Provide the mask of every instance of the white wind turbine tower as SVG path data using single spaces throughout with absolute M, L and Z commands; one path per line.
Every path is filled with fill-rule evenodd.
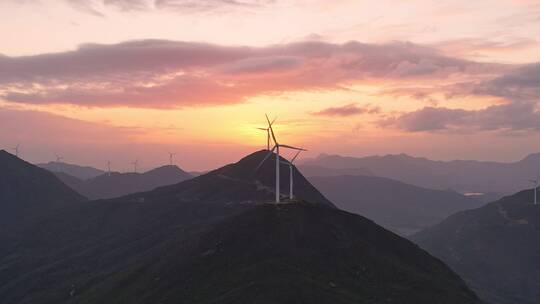
M 133 162 L 129 164 L 132 164 L 134 167 L 134 173 L 137 173 L 138 161 L 138 159 L 137 159 Z
M 292 200 L 294 199 L 293 184 L 293 169 L 294 165 L 293 164 L 295 160 L 299 155 L 302 151 L 307 151 L 303 149 L 299 149 L 296 154 L 291 160 L 290 162 L 286 162 L 282 161 L 282 163 L 289 166 L 289 170 L 290 188 L 290 193 L 289 197 L 291 201 Z
M 173 158 L 176 154 L 177 153 L 173 153 L 169 152 L 169 162 L 172 167 L 173 163 Z
M 108 175 L 109 176 L 111 176 L 111 161 L 107 161 Z
M 538 183 L 538 179 L 533 179 L 535 180 L 529 180 L 530 182 L 534 184 L 534 203 L 536 206 L 537 202 L 537 193 Z
M 19 157 L 19 149 L 20 145 L 18 144 L 17 143 L 16 147 L 10 148 L 15 152 L 15 156 L 18 157 Z
M 270 121 L 266 114 L 266 118 L 268 123 L 268 128 L 270 129 L 270 133 L 275 144 L 273 148 L 268 153 L 255 170 L 258 170 L 266 160 L 275 150 L 276 152 L 276 178 L 275 191 L 276 197 L 275 202 L 278 203 L 280 202 L 280 157 L 279 155 L 280 147 L 301 151 L 305 149 L 298 148 L 291 146 L 278 143 L 276 139 L 275 135 L 273 131 L 272 125 L 275 120 L 271 122 Z

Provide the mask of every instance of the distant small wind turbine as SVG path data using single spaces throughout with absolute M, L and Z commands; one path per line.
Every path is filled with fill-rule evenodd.
M 108 172 L 108 176 L 112 175 L 111 174 L 111 162 L 109 161 L 107 161 Z
M 536 179 L 534 180 L 529 180 L 530 182 L 534 184 L 534 203 L 536 206 L 537 202 L 537 196 L 538 180 Z
M 63 161 L 63 157 L 55 153 L 56 158 L 56 162 L 61 162 L 62 159 Z
M 138 161 L 138 159 L 135 160 L 135 161 L 130 164 L 134 165 L 134 173 L 137 173 Z
M 268 123 L 268 128 L 270 129 L 270 133 L 275 144 L 273 148 L 268 153 L 255 170 L 257 171 L 274 151 L 276 151 L 276 180 L 275 191 L 276 197 L 275 202 L 278 203 L 280 202 L 280 157 L 279 155 L 280 147 L 301 151 L 305 151 L 304 149 L 278 143 L 276 139 L 275 135 L 273 131 L 272 125 L 274 121 L 271 122 L 266 114 L 266 118 Z
M 173 158 L 176 154 L 177 153 L 173 153 L 169 152 L 169 162 L 172 167 L 173 163 Z
M 18 144 L 17 143 L 16 147 L 10 148 L 15 152 L 15 156 L 18 157 L 19 157 L 19 149 L 20 145 Z
M 55 153 L 54 152 L 54 156 L 56 156 L 56 169 L 58 172 L 62 172 L 62 164 L 61 166 L 60 161 L 62 161 L 63 157 Z
M 289 170 L 290 170 L 289 174 L 290 184 L 290 197 L 289 195 L 290 200 L 292 200 L 294 199 L 293 186 L 293 164 L 295 160 L 299 155 L 302 151 L 307 151 L 305 150 L 298 150 L 296 154 L 291 160 L 290 162 L 286 162 L 282 161 L 281 163 L 282 163 L 289 166 Z

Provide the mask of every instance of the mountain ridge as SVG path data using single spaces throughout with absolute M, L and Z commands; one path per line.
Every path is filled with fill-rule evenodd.
M 540 293 L 536 287 L 540 284 L 540 245 L 537 240 L 540 236 L 540 205 L 533 205 L 533 189 L 522 191 L 505 197 L 480 208 L 456 213 L 439 224 L 418 233 L 411 238 L 421 246 L 444 261 L 466 280 L 474 290 L 488 302 L 499 304 L 527 303 L 538 303 L 540 299 Z
M 367 176 L 345 175 L 343 176 L 309 177 L 309 179 L 315 186 L 341 209 L 368 217 L 386 228 L 403 235 L 409 235 L 422 229 L 437 224 L 450 215 L 458 211 L 480 207 L 483 203 L 466 197 L 454 191 L 446 190 L 435 190 L 409 185 L 400 181 L 374 176 Z
M 534 153 L 516 162 L 502 163 L 490 161 L 459 160 L 447 161 L 435 161 L 420 157 L 412 157 L 405 154 L 378 156 L 371 156 L 359 158 L 323 154 L 316 158 L 304 161 L 301 165 L 309 165 L 325 167 L 333 169 L 366 169 L 371 171 L 373 175 L 398 180 L 416 186 L 434 189 L 453 189 L 462 193 L 483 193 L 487 200 L 495 196 L 500 197 L 516 192 L 523 188 L 528 178 L 536 178 L 540 169 L 540 153 Z
M 82 166 L 74 164 L 70 164 L 62 162 L 52 161 L 48 163 L 43 163 L 37 164 L 37 166 L 48 170 L 54 172 L 62 172 L 82 180 L 93 178 L 105 173 L 105 171 L 88 166 Z
M 156 168 L 143 173 L 119 173 L 117 172 L 105 173 L 93 178 L 82 180 L 71 177 L 65 173 L 55 173 L 66 184 L 79 193 L 91 199 L 107 199 L 117 197 L 134 193 L 148 191 L 158 187 L 174 184 L 184 181 L 193 177 L 193 176 L 174 165 L 168 165 Z

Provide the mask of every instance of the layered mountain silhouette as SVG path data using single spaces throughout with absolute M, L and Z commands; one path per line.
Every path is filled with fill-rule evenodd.
M 339 210 L 314 188 L 299 172 L 295 170 L 295 182 L 298 186 L 296 200 L 273 205 L 274 162 L 271 158 L 255 173 L 255 168 L 268 151 L 259 151 L 235 163 L 181 183 L 123 197 L 69 205 L 43 217 L 40 221 L 26 228 L 17 243 L 6 243 L 5 250 L 0 252 L 0 297 L 3 303 L 161 303 L 441 303 L 480 303 L 475 294 L 469 290 L 462 280 L 445 265 L 409 241 L 390 232 L 363 217 Z M 284 178 L 289 175 L 284 165 Z
M 106 173 L 86 180 L 81 180 L 62 172 L 56 172 L 57 177 L 77 192 L 91 199 L 104 199 L 116 197 L 138 192 L 148 191 L 161 186 L 175 184 L 184 181 L 193 177 L 193 176 L 174 165 L 167 165 L 142 173 L 125 173 L 111 172 L 111 174 Z
M 413 237 L 421 246 L 447 263 L 458 273 L 489 303 L 517 304 L 540 303 L 540 205 L 533 205 L 534 194 L 532 190 L 527 190 L 491 203 L 481 208 L 460 212 L 450 217 L 441 223 L 417 234 Z
M 361 168 L 341 168 L 337 169 L 318 166 L 312 165 L 299 165 L 298 168 L 306 177 L 315 177 L 334 176 L 353 175 L 372 176 L 373 174 L 369 169 Z
M 403 235 L 408 235 L 438 223 L 458 211 L 480 207 L 484 203 L 464 196 L 456 192 L 447 190 L 433 190 L 410 185 L 397 181 L 381 177 L 367 176 L 349 176 L 309 177 L 310 182 L 341 209 L 368 217 L 384 227 Z
M 540 170 L 540 153 L 528 155 L 522 160 L 510 163 L 503 163 L 484 161 L 458 160 L 450 161 L 433 161 L 425 158 L 413 157 L 404 154 L 380 156 L 374 156 L 359 158 L 323 154 L 316 158 L 305 160 L 302 165 L 316 166 L 334 169 L 355 169 L 370 170 L 374 175 L 393 179 L 417 186 L 435 189 L 453 189 L 462 193 L 472 193 L 485 194 L 477 196 L 485 201 L 492 201 L 491 199 L 514 193 L 527 186 L 527 179 L 538 177 Z
M 47 163 L 44 163 L 36 165 L 47 170 L 57 173 L 56 172 L 64 173 L 79 179 L 84 180 L 96 177 L 105 173 L 106 172 L 92 167 L 86 166 L 81 166 L 73 164 L 70 164 L 62 162 L 51 162 Z

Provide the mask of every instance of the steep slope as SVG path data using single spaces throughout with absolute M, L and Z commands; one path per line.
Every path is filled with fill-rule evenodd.
M 75 202 L 83 201 L 84 198 L 65 185 L 50 172 L 35 166 L 3 150 L 0 150 L 0 235 L 11 232 L 7 227 L 19 225 L 26 222 L 30 222 L 35 216 L 44 212 Z
M 56 177 L 66 185 L 78 192 L 77 189 L 85 181 L 75 177 L 63 172 L 52 172 Z
M 443 263 L 434 259 L 411 243 L 377 226 L 367 219 L 341 211 L 317 205 L 299 203 L 276 207 L 267 205 L 258 207 L 221 223 L 202 237 L 203 241 L 197 250 L 190 268 L 194 281 L 190 285 L 195 288 L 185 295 L 192 299 L 205 299 L 212 303 L 382 303 L 477 303 L 476 297 L 470 292 L 457 276 L 450 272 Z
M 413 157 L 404 154 L 396 155 L 374 156 L 359 158 L 334 155 L 322 155 L 315 159 L 304 161 L 303 165 L 317 166 L 335 169 L 353 169 L 357 168 L 370 170 L 374 175 L 393 179 L 417 186 L 435 189 L 453 189 L 462 193 L 486 193 L 491 198 L 495 195 L 499 197 L 516 192 L 526 186 L 524 179 L 537 177 L 540 170 L 540 153 L 530 155 L 520 161 L 511 163 L 502 163 L 483 161 L 462 160 L 446 161 L 433 161 L 425 158 Z
M 37 167 L 3 150 L 0 150 L 0 207 L 2 209 L 1 215 L 11 216 L 15 212 L 25 212 L 32 209 L 40 209 L 58 206 L 74 201 L 80 201 L 85 199 L 66 186 L 51 173 L 48 171 Z
M 458 273 L 482 296 L 490 303 L 540 303 L 540 241 L 540 205 L 533 205 L 533 190 L 526 190 L 487 205 L 478 209 L 460 212 L 450 217 L 438 225 L 421 232 L 414 236 L 415 240 L 424 248 L 447 263 Z
M 78 182 L 77 180 L 68 177 L 61 173 L 59 178 L 76 191 L 91 199 L 104 199 L 122 196 L 128 194 L 146 191 L 162 186 L 175 184 L 186 180 L 192 178 L 192 176 L 176 166 L 163 166 L 144 173 L 124 173 L 112 172 L 110 175 L 106 173 L 91 179 Z
M 82 166 L 60 162 L 48 162 L 50 163 L 38 164 L 36 165 L 40 167 L 48 170 L 52 172 L 62 172 L 77 178 L 84 180 L 96 177 L 105 173 L 106 172 L 92 167 L 86 166 Z
M 238 162 L 178 184 L 110 200 L 101 200 L 59 209 L 26 229 L 17 244 L 7 243 L 5 255 L 0 250 L 0 297 L 4 303 L 192 303 L 480 303 L 458 276 L 451 272 L 444 264 L 410 242 L 378 226 L 368 219 L 336 209 L 297 172 L 299 196 L 315 198 L 314 202 L 296 202 L 277 205 L 265 203 L 273 198 L 273 165 L 270 161 L 254 174 L 253 169 L 267 152 L 261 151 L 248 156 Z
M 341 209 L 368 217 L 384 227 L 404 235 L 408 235 L 438 223 L 450 215 L 458 211 L 480 207 L 483 203 L 466 197 L 454 191 L 428 189 L 414 186 L 390 179 L 370 176 L 337 176 L 333 177 L 309 177 L 310 182 Z

